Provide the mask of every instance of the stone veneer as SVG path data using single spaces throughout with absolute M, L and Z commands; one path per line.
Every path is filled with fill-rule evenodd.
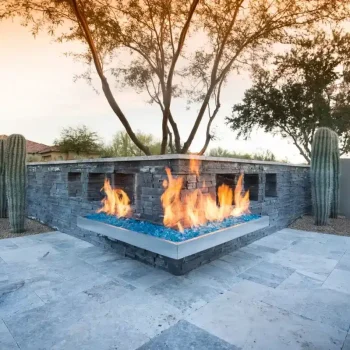
M 161 156 L 103 159 L 28 164 L 27 215 L 48 225 L 96 244 L 115 248 L 126 255 L 169 270 L 171 265 L 178 264 L 152 253 L 148 254 L 140 249 L 121 242 L 115 242 L 77 227 L 77 217 L 95 212 L 100 206 L 101 194 L 99 190 L 103 185 L 104 177 L 108 177 L 113 185 L 123 188 L 130 196 L 135 217 L 156 222 L 162 222 L 162 210 L 160 199 L 163 189 L 162 183 L 166 178 L 165 167 L 170 167 L 174 176 L 184 176 L 183 194 L 198 187 L 203 193 L 215 194 L 217 186 L 224 183 L 234 186 L 240 173 L 245 173 L 244 187 L 251 192 L 251 212 L 270 216 L 270 227 L 266 230 L 231 243 L 216 247 L 209 252 L 205 251 L 185 259 L 195 261 L 192 265 L 199 265 L 221 255 L 286 226 L 311 209 L 311 196 L 308 166 L 298 166 L 280 163 L 209 157 L 191 156 L 201 161 L 200 170 L 201 175 L 197 176 L 189 173 L 189 155 L 169 155 Z M 189 268 L 181 265 L 180 269 L 184 274 Z

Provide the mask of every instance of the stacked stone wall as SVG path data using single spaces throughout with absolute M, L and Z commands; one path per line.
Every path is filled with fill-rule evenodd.
M 199 189 L 206 195 L 216 196 L 217 187 L 227 178 L 231 185 L 236 183 L 240 174 L 244 174 L 246 179 L 244 186 L 246 190 L 250 190 L 252 195 L 251 212 L 270 216 L 270 225 L 269 232 L 285 227 L 303 214 L 310 212 L 311 202 L 309 168 L 305 166 L 294 166 L 276 163 L 248 161 L 206 157 L 201 157 L 200 170 L 200 176 L 189 173 L 189 158 L 185 156 L 171 156 L 167 157 L 145 157 L 129 159 L 116 159 L 28 164 L 27 215 L 63 232 L 69 233 L 95 243 L 111 246 L 112 242 L 98 236 L 94 233 L 82 230 L 77 227 L 77 217 L 93 213 L 100 207 L 100 201 L 103 196 L 98 190 L 102 188 L 104 179 L 108 178 L 113 186 L 119 186 L 125 184 L 125 189 L 131 198 L 135 218 L 161 223 L 163 211 L 161 204 L 160 197 L 164 190 L 163 181 L 167 179 L 165 168 L 170 168 L 174 176 L 183 176 L 183 182 L 182 197 L 194 189 Z

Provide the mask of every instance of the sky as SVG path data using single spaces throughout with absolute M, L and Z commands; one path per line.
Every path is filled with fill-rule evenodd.
M 0 134 L 21 133 L 29 140 L 51 145 L 64 127 L 85 125 L 99 134 L 104 142 L 109 143 L 116 132 L 124 129 L 109 106 L 103 94 L 98 80 L 94 81 L 94 87 L 102 93 L 98 94 L 84 81 L 73 82 L 73 75 L 84 72 L 84 66 L 70 57 L 66 57 L 64 53 L 77 48 L 72 44 L 57 44 L 44 32 L 34 38 L 28 29 L 15 22 L 9 20 L 0 23 Z M 232 76 L 222 94 L 221 109 L 214 125 L 217 140 L 211 143 L 209 148 L 220 146 L 231 151 L 248 152 L 272 151 L 278 159 L 286 159 L 293 163 L 305 162 L 291 141 L 256 130 L 249 141 L 236 140 L 235 134 L 225 125 L 225 116 L 230 115 L 233 104 L 240 102 L 245 92 L 252 84 L 247 72 Z M 151 106 L 146 103 L 146 96 L 138 95 L 130 89 L 121 91 L 115 88 L 115 97 L 134 129 L 153 134 L 157 137 L 161 136 L 161 117 L 157 106 Z M 176 119 L 183 139 L 187 136 L 192 127 L 197 110 L 195 105 L 190 111 L 186 110 L 184 101 L 176 101 L 171 110 Z M 190 150 L 195 153 L 203 147 L 205 123 L 198 132 Z

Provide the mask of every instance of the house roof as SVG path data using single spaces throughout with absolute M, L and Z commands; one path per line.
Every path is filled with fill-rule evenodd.
M 47 146 L 40 151 L 37 153 L 43 153 L 56 152 L 60 152 L 60 150 L 58 146 Z
M 30 154 L 40 153 L 43 149 L 50 147 L 50 146 L 43 144 L 35 142 L 28 140 L 26 140 L 26 152 Z M 6 135 L 0 135 L 0 139 L 6 139 L 9 137 Z

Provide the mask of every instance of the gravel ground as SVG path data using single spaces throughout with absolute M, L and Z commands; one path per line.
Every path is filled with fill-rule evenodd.
M 22 233 L 16 234 L 10 232 L 10 229 L 9 220 L 7 219 L 0 218 L 0 239 L 15 237 L 25 236 L 54 231 L 55 230 L 38 222 L 30 219 L 25 218 L 25 227 L 26 231 Z
M 343 217 L 339 217 L 338 219 L 329 219 L 329 225 L 325 226 L 318 226 L 314 225 L 314 218 L 311 216 L 305 216 L 295 221 L 292 225 L 288 226 L 294 229 L 317 232 L 332 234 L 347 236 L 350 236 L 350 220 Z

